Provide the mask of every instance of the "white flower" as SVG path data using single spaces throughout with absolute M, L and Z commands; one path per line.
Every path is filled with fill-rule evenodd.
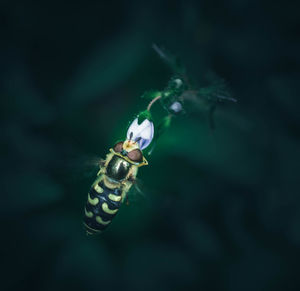
M 147 119 L 145 119 L 139 126 L 138 122 L 138 118 L 136 118 L 131 124 L 127 132 L 127 138 L 128 140 L 137 141 L 141 150 L 145 149 L 151 142 L 153 138 L 154 134 L 154 127 L 153 122 L 152 122 Z

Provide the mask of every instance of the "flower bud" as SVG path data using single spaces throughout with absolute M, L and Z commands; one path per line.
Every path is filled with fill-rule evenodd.
M 182 111 L 182 106 L 180 102 L 176 101 L 170 105 L 169 110 L 173 112 L 172 113 L 178 114 L 179 113 Z

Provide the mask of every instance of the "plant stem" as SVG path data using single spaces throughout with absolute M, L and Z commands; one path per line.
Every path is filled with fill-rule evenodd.
M 154 103 L 161 98 L 161 94 L 160 96 L 158 96 L 151 100 L 152 101 L 148 104 L 147 109 L 149 112 L 151 108 Z

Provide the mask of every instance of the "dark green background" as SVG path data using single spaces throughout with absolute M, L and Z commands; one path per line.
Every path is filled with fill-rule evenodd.
M 299 290 L 300 224 L 299 157 L 300 153 L 299 74 L 299 6 L 296 1 L 150 1 L 135 1 L 87 1 L 66 3 L 62 1 L 1 1 L 0 9 L 1 33 L 0 67 L 1 81 L 1 215 L 1 290 Z M 157 43 L 180 55 L 192 77 L 200 81 L 211 71 L 224 78 L 238 102 L 219 106 L 215 115 L 216 129 L 211 133 L 205 112 L 195 111 L 178 118 L 159 142 L 147 166 L 141 169 L 139 177 L 142 181 L 146 198 L 124 205 L 108 230 L 102 236 L 91 238 L 86 236 L 81 223 L 86 195 L 98 169 L 90 167 L 94 156 L 103 157 L 116 140 L 124 137 L 128 123 L 137 112 L 145 108 L 147 102 L 139 98 L 145 90 L 162 89 L 172 74 L 151 48 L 152 43 Z

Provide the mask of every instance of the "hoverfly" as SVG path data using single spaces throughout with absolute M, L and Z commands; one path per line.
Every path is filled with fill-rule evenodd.
M 146 119 L 139 125 L 137 117 L 130 126 L 127 133 L 127 137 L 125 141 L 117 142 L 107 155 L 105 160 L 101 160 L 100 165 L 100 169 L 95 180 L 90 189 L 84 211 L 84 224 L 87 234 L 97 234 L 104 230 L 111 222 L 114 217 L 117 213 L 122 203 L 126 200 L 127 194 L 135 181 L 139 168 L 149 164 L 142 152 L 152 141 L 154 133 L 154 127 L 152 122 Z

